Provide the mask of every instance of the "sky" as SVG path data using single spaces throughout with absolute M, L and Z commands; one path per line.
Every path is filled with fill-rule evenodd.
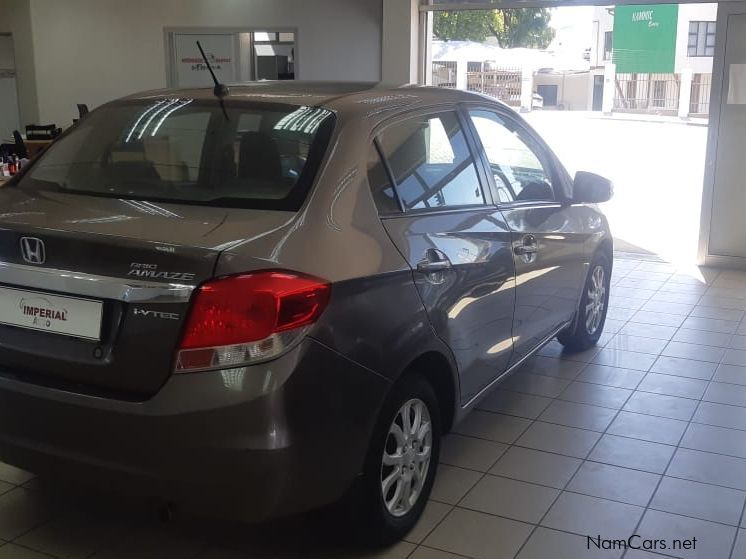
M 592 39 L 592 26 L 594 6 L 578 6 L 576 7 L 567 7 L 553 8 L 550 24 L 556 31 L 556 36 L 551 48 L 558 51 L 572 51 L 582 53 L 584 49 L 591 47 Z

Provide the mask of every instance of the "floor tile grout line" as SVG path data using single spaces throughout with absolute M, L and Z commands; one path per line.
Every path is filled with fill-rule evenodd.
M 33 552 L 40 555 L 48 557 L 52 559 L 65 559 L 61 556 L 57 555 L 46 552 L 32 547 L 26 544 L 23 544 L 13 541 L 7 542 L 7 544 L 22 548 Z
M 578 532 L 574 532 L 569 530 L 540 525 L 500 515 L 478 511 L 474 511 L 473 509 L 464 509 L 474 512 L 479 512 L 485 515 L 531 526 L 537 529 L 540 528 L 546 530 L 583 538 L 588 536 L 586 534 L 582 534 Z M 420 544 L 418 547 L 425 547 L 425 548 L 454 554 L 460 557 L 466 557 L 470 559 L 477 559 L 469 556 L 435 547 L 431 545 Z M 663 557 L 674 557 L 674 559 L 681 559 L 677 557 L 663 554 L 659 552 L 647 551 Z M 517 559 L 517 555 L 513 558 L 513 559 Z M 644 507 L 637 506 L 637 508 L 642 508 Z M 521 550 L 519 550 L 518 555 Z
M 730 555 L 729 554 L 730 559 L 739 559 L 734 556 L 735 550 L 736 545 L 737 545 L 742 528 L 740 527 L 744 525 L 744 520 L 746 517 L 746 501 L 745 501 L 741 512 L 741 516 L 739 520 L 739 525 L 736 529 L 736 534 L 734 540 L 732 544 Z M 744 529 L 744 533 L 746 538 L 746 529 Z
M 446 514 L 427 535 L 422 541 L 424 542 L 447 517 L 457 508 L 463 508 L 459 505 L 466 497 L 486 476 L 489 472 L 510 450 L 514 445 L 515 442 L 536 422 L 536 418 L 530 420 L 528 424 L 524 428 L 515 438 L 512 444 L 507 444 L 505 449 L 485 471 L 480 473 L 480 477 L 476 481 L 456 502 Z M 469 435 L 461 435 L 465 437 Z M 503 445 L 507 443 L 499 443 Z
M 513 559 L 518 557 L 525 546 L 542 523 L 551 510 L 566 491 L 586 462 L 588 458 L 593 452 L 611 424 L 615 421 L 621 411 L 621 407 L 617 411 L 605 430 L 600 435 L 578 466 L 563 487 L 549 506 L 544 512 L 539 520 L 517 551 Z M 634 392 L 630 392 L 625 402 L 624 406 Z M 578 373 L 582 374 L 582 370 Z
M 606 429 L 602 430 L 565 424 L 554 421 L 548 421 L 539 417 L 535 422 L 582 431 L 601 434 L 606 434 L 623 438 L 668 446 L 675 446 L 673 444 L 621 434 L 613 433 L 606 433 Z M 634 415 L 643 415 L 647 417 L 652 417 L 669 420 L 675 422 L 687 423 L 687 420 L 682 420 L 660 416 L 654 416 L 626 410 L 622 408 L 617 409 L 603 407 L 602 409 L 614 412 L 622 412 Z M 517 443 L 510 443 L 503 440 L 499 440 L 491 439 L 467 433 L 454 431 L 453 434 L 489 442 L 508 445 L 513 445 Z M 515 445 L 525 448 L 533 448 L 522 445 Z M 561 400 L 558 400 L 567 403 L 578 403 Z M 711 452 L 714 454 L 724 454 L 722 453 Z M 722 428 L 726 430 L 731 428 Z M 737 429 L 730 430 L 741 431 Z M 538 451 L 543 449 L 534 449 Z M 695 451 L 700 449 L 691 449 Z
M 662 474 L 660 476 L 657 484 L 649 499 L 648 504 L 643 511 L 632 533 L 637 533 L 638 530 L 649 509 L 649 506 L 652 502 L 659 489 L 661 483 L 673 460 L 677 453 L 678 449 L 675 449 L 668 461 L 668 463 Z M 691 418 L 686 428 L 683 430 L 679 440 L 680 443 L 683 439 L 690 423 L 691 423 Z M 681 328 L 681 324 L 676 330 L 673 335 L 671 339 L 673 339 Z M 626 548 L 622 554 L 621 559 L 624 559 L 626 556 L 628 551 Z M 685 320 L 681 322 L 683 325 L 686 321 Z M 657 294 L 660 290 L 660 287 L 656 292 Z M 647 373 L 643 380 L 647 378 Z M 698 301 L 701 301 L 701 295 Z M 706 388 L 703 394 L 706 392 Z M 694 414 L 693 412 L 692 418 Z M 649 375 L 649 369 L 648 372 Z M 695 410 L 696 413 L 696 407 Z
M 485 472 L 479 472 L 481 475 L 461 497 L 455 504 L 451 505 L 449 510 L 446 513 L 427 533 L 422 539 L 421 542 L 425 542 L 430 535 L 434 533 L 437 528 L 449 517 L 456 508 L 459 508 L 459 503 L 484 479 L 487 474 L 510 449 L 512 444 L 508 445 L 505 443 L 497 443 L 500 444 L 506 444 L 506 448 L 499 455 L 486 470 Z M 534 421 L 532 419 L 524 428 L 515 440 L 519 438 L 530 428 Z M 453 432 L 462 436 L 470 436 L 468 435 L 464 435 Z
M 666 473 L 670 467 L 670 465 L 676 455 L 678 448 L 671 454 L 671 456 L 669 459 L 668 464 L 665 469 L 663 473 L 659 475 L 658 482 L 654 491 L 652 492 L 648 502 L 648 504 L 639 519 L 636 527 L 634 533 L 638 530 L 640 525 L 648 510 L 651 503 L 655 496 Z M 568 484 L 572 482 L 572 481 L 583 466 L 587 462 L 593 451 L 598 444 L 601 439 L 605 435 L 602 435 L 596 442 L 594 446 L 588 454 L 586 458 L 580 465 L 573 476 Z M 626 405 L 633 394 L 639 390 L 639 383 L 635 390 L 631 392 L 629 396 L 625 402 L 617 412 L 615 417 L 609 425 L 610 426 L 614 422 L 621 412 L 621 411 Z M 696 413 L 696 407 L 695 410 L 687 423 L 687 425 L 683 431 L 679 439 L 679 446 L 691 424 L 692 418 L 694 417 L 694 413 Z M 681 323 L 676 329 L 672 337 L 666 342 L 666 348 L 671 341 L 676 335 L 682 327 L 682 325 L 686 323 L 686 318 Z M 709 386 L 710 380 L 701 397 L 697 405 L 697 409 L 698 408 L 706 391 Z M 651 365 L 646 372 L 646 374 L 640 382 L 643 382 L 647 376 L 654 365 Z M 547 510 L 542 518 L 539 522 L 540 524 L 546 515 L 551 510 L 551 506 Z M 626 324 L 619 329 L 619 331 L 623 330 L 627 324 L 631 321 L 629 319 Z M 720 274 L 720 272 L 711 280 L 714 282 Z M 624 557 L 627 555 L 627 550 L 625 550 L 621 557 Z M 697 302 L 699 303 L 704 295 L 700 295 L 700 296 Z M 732 337 L 729 341 L 729 345 L 731 345 Z M 655 295 L 655 294 L 650 297 L 651 301 Z M 659 359 L 660 355 L 659 355 L 654 363 Z M 656 293 L 660 291 L 660 287 L 656 292 Z M 639 263 L 637 267 L 641 266 Z M 736 534 L 739 532 L 736 530 Z M 566 484 L 565 488 L 568 486 Z M 564 492 L 566 490 L 566 489 L 562 491 Z M 532 536 L 529 536 L 529 540 L 530 538 Z M 521 550 L 523 547 L 521 545 Z M 554 503 L 551 505 L 554 506 Z M 607 428 L 608 431 L 608 425 Z M 690 313 L 691 315 L 691 310 Z M 714 372 L 713 375 L 714 377 Z M 561 398 L 561 393 L 560 396 Z M 556 499 L 555 502 L 556 504 Z M 524 544 L 525 546 L 525 541 Z
M 485 472 L 482 472 L 479 478 L 471 488 L 463 494 L 452 508 L 441 521 L 441 522 L 457 508 L 466 508 L 460 506 L 469 493 L 486 477 L 499 461 L 516 445 L 515 443 L 538 421 L 538 417 L 552 404 L 548 403 L 535 418 L 531 418 L 529 422 L 521 432 L 520 434 L 516 436 L 512 443 L 508 444 L 507 447 Z M 536 525 L 535 525 L 516 553 L 516 557 L 523 548 L 526 543 L 532 536 L 536 529 Z M 589 365 L 586 363 L 580 368 L 576 374 L 576 377 Z M 434 528 L 428 533 L 428 537 L 436 529 Z M 560 489 L 558 496 L 563 492 Z M 470 435 L 461 435 L 465 437 Z M 547 398 L 553 400 L 553 398 Z
M 571 382 L 580 382 L 597 386 L 606 386 L 612 388 L 618 388 L 622 390 L 629 390 L 635 392 L 640 392 L 683 399 L 698 402 L 702 401 L 706 402 L 734 406 L 732 407 L 746 408 L 746 405 L 731 404 L 720 402 L 660 392 L 654 392 L 638 388 L 630 389 L 578 380 L 570 381 Z M 617 409 L 612 407 L 596 404 L 589 404 L 587 402 L 578 402 L 574 400 L 566 400 L 561 398 L 561 394 L 557 396 L 550 396 L 528 392 L 524 392 L 505 388 L 501 388 L 499 390 L 520 394 L 545 398 L 554 400 L 559 399 L 570 402 L 583 403 L 609 409 Z M 637 372 L 648 374 L 652 374 L 694 380 L 698 380 L 710 383 L 714 382 L 731 386 L 746 387 L 746 385 L 742 385 L 718 381 L 691 378 L 674 375 L 669 375 L 648 371 L 638 370 Z M 649 415 L 654 416 L 656 415 L 647 413 L 643 415 Z M 546 377 L 550 379 L 555 377 Z M 479 407 L 476 409 L 485 409 Z M 664 417 L 666 416 L 655 416 L 658 417 Z
M 619 411 L 633 415 L 637 415 L 667 420 L 674 422 L 688 423 L 689 420 L 678 419 L 665 416 L 658 416 L 634 411 L 626 410 L 622 408 L 614 408 L 581 403 L 580 402 L 564 400 L 554 400 L 566 403 L 596 407 L 613 412 Z M 534 421 L 542 423 L 584 431 L 596 433 L 605 433 L 605 430 L 594 429 L 542 419 L 540 414 Z M 463 432 L 454 431 L 453 434 L 496 443 L 505 444 L 514 444 L 501 440 L 491 439 Z M 675 446 L 669 443 L 621 434 L 613 433 L 608 434 L 625 438 L 669 446 Z M 485 409 L 484 413 L 491 413 L 495 415 L 507 415 L 505 416 L 531 421 L 531 418 L 487 411 Z M 711 426 L 738 431 L 743 431 L 743 429 L 738 429 L 713 425 Z M 696 422 L 697 424 L 710 425 L 705 423 Z M 718 453 L 712 452 L 716 454 L 724 454 Z
M 712 381 L 708 381 L 708 384 L 699 400 L 699 402 L 680 437 L 675 449 L 671 456 L 663 473 L 659 479 L 655 489 L 651 494 L 648 503 L 642 516 L 640 517 L 633 533 L 637 533 L 645 517 L 646 517 L 652 503 L 659 490 L 661 484 L 677 455 L 683 441 L 692 424 L 692 420 L 704 397 Z M 625 550 L 621 559 L 625 559 L 628 550 Z M 734 539 L 738 534 L 738 528 L 736 528 L 736 533 Z M 668 513 L 672 515 L 676 513 Z
M 634 507 L 645 511 L 650 510 L 661 512 L 693 520 L 701 521 L 729 528 L 734 528 L 739 529 L 743 518 L 739 518 L 738 524 L 732 524 L 708 518 L 704 518 L 688 514 L 684 514 L 663 509 L 608 497 L 603 497 L 593 494 L 573 489 L 552 487 L 542 484 L 538 484 L 531 482 L 527 482 L 508 477 L 491 474 L 486 474 L 489 476 L 507 479 L 558 491 L 560 494 L 567 493 L 609 502 L 622 505 Z M 543 518 L 536 523 L 526 520 L 504 514 L 493 513 L 477 508 L 462 504 L 452 505 L 457 508 L 487 515 L 538 526 L 542 526 L 541 521 Z M 650 472 L 645 472 L 662 478 L 663 474 Z M 579 470 L 585 462 L 581 462 L 577 469 Z M 547 526 L 542 527 L 560 530 L 560 529 Z M 625 468 L 616 466 L 621 469 L 627 469 Z M 442 504 L 446 503 L 438 502 Z
M 417 551 L 417 550 L 421 548 L 434 551 L 445 552 L 445 550 L 422 544 L 418 544 L 406 557 L 407 559 L 411 559 Z M 478 559 L 474 557 L 451 551 L 446 552 L 458 558 L 469 559 Z
M 496 474 L 489 471 L 484 472 L 445 462 L 440 463 L 450 467 L 466 470 L 480 475 L 487 474 L 496 477 L 502 477 L 516 481 L 522 482 L 554 489 L 561 489 L 556 487 L 512 477 L 502 474 Z M 585 460 L 577 456 L 524 446 L 516 444 L 510 445 L 506 443 L 498 443 L 504 444 L 508 447 L 497 461 L 499 461 L 511 448 L 515 448 L 550 454 L 557 456 L 583 461 Z M 734 491 L 746 493 L 746 489 L 737 487 L 702 481 L 673 475 L 667 475 L 667 477 L 699 484 L 711 486 Z M 585 461 L 591 462 L 603 465 L 611 466 L 638 472 L 659 475 L 664 475 L 660 472 L 625 466 L 597 459 L 586 458 Z M 650 441 L 606 433 L 600 437 L 607 436 L 614 436 L 647 443 L 658 444 L 676 449 L 675 445 L 669 445 L 662 443 L 657 443 Z M 709 454 L 742 460 L 740 458 L 713 452 L 681 447 L 685 450 L 689 450 L 705 454 Z M 436 501 L 444 504 L 451 505 L 445 501 Z
M 37 524 L 8 541 L 10 543 L 15 545 L 19 545 L 22 547 L 26 547 L 16 542 L 21 538 L 25 536 L 33 531 L 41 528 L 53 522 L 60 518 L 59 514 L 53 514 L 48 518 L 41 522 Z M 17 486 L 18 489 L 22 489 L 24 491 L 33 491 L 29 489 L 21 486 Z M 33 552 L 38 550 L 32 549 Z

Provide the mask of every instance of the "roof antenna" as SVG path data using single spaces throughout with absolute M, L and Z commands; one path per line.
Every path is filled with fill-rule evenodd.
M 230 92 L 229 88 L 225 85 L 219 82 L 207 57 L 199 40 L 196 43 L 203 59 L 210 73 L 214 83 L 214 88 L 213 92 L 215 96 L 221 99 L 224 97 L 229 96 Z
M 213 92 L 220 102 L 220 106 L 227 122 L 230 120 L 224 104 L 224 97 L 229 96 L 230 92 L 229 88 L 226 85 L 219 82 L 207 57 L 199 40 L 196 43 L 204 61 L 211 75 L 215 85 L 214 86 Z

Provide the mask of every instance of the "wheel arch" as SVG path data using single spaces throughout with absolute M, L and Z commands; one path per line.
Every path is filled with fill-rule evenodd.
M 599 253 L 604 253 L 608 256 L 610 264 L 613 265 L 613 240 L 611 236 L 607 235 L 600 241 L 593 254 L 592 257 Z
M 420 355 L 413 360 L 405 367 L 403 375 L 418 374 L 430 383 L 436 395 L 440 409 L 442 424 L 442 432 L 447 433 L 452 427 L 455 419 L 458 400 L 457 376 L 449 359 L 443 354 L 432 349 Z

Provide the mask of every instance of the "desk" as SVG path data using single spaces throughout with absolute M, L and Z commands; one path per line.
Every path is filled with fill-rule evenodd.
M 28 157 L 31 158 L 52 143 L 52 140 L 24 140 L 25 145 L 28 153 Z

